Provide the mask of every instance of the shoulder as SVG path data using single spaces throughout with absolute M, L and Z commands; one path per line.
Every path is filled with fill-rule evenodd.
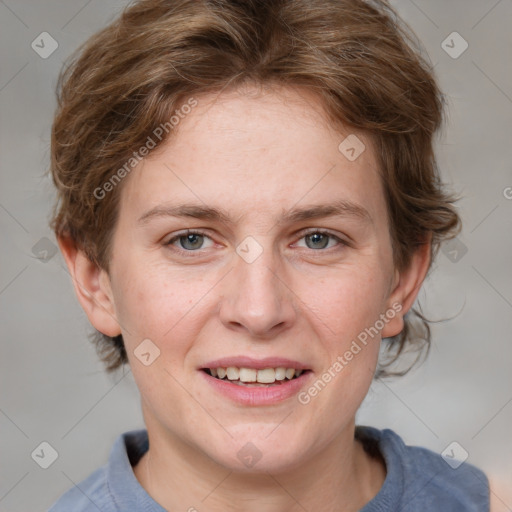
M 61 496 L 51 507 L 47 512 L 67 512 L 71 511 L 78 512 L 98 512 L 99 509 L 103 512 L 109 512 L 112 510 L 109 505 L 110 501 L 107 483 L 107 471 L 105 465 L 92 473 L 83 481 L 75 485 Z
M 422 447 L 404 445 L 404 464 L 410 476 L 410 488 L 406 494 L 408 500 L 435 505 L 450 505 L 453 512 L 458 511 L 488 512 L 490 496 L 488 478 L 480 469 L 469 463 L 456 460 L 452 450 L 445 456 Z
M 489 482 L 487 476 L 478 468 L 468 463 L 458 460 L 454 449 L 443 455 L 422 447 L 406 445 L 399 435 L 389 429 L 379 430 L 372 427 L 358 427 L 358 436 L 377 446 L 386 463 L 388 473 L 384 485 L 388 487 L 387 491 L 394 494 L 403 511 L 448 509 L 452 512 L 489 512 Z
M 80 483 L 74 485 L 54 503 L 48 512 L 116 512 L 122 510 L 160 510 L 139 484 L 133 472 L 133 467 L 148 447 L 147 431 L 143 429 L 124 433 L 117 438 L 111 450 L 108 463 L 96 470 Z

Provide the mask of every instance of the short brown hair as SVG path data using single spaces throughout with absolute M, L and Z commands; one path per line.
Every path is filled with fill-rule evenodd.
M 406 269 L 415 250 L 431 236 L 431 264 L 442 241 L 456 236 L 462 227 L 453 203 L 457 200 L 443 189 L 433 150 L 433 139 L 442 122 L 443 100 L 429 64 L 413 34 L 385 0 L 141 0 L 127 7 L 122 15 L 79 48 L 58 79 L 58 106 L 53 124 L 51 144 L 51 171 L 58 193 L 51 224 L 57 236 L 69 236 L 91 261 L 108 272 L 111 238 L 116 223 L 121 183 L 110 190 L 105 201 L 96 194 L 160 125 L 164 124 L 186 98 L 248 83 L 306 87 L 318 96 L 330 121 L 365 132 L 374 143 L 386 196 L 395 268 Z M 428 350 L 431 336 L 427 319 L 413 307 L 405 316 L 403 332 L 386 340 L 392 363 L 407 345 Z M 108 372 L 128 361 L 121 335 L 112 338 L 95 331 L 93 340 Z M 391 375 L 381 367 L 376 376 Z M 171 130 L 156 145 L 171 137 Z

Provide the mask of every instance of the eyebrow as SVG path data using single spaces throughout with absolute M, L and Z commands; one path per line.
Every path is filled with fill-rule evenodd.
M 284 213 L 280 219 L 276 219 L 277 224 L 281 224 L 297 222 L 313 219 L 331 217 L 347 217 L 362 221 L 368 224 L 373 224 L 373 220 L 367 209 L 360 205 L 349 200 L 341 199 L 332 203 L 324 204 L 310 205 L 298 208 L 294 208 Z M 198 204 L 189 204 L 167 205 L 159 205 L 147 211 L 136 221 L 141 224 L 145 224 L 154 218 L 164 217 L 193 218 L 203 220 L 216 221 L 231 225 L 235 223 L 225 210 Z

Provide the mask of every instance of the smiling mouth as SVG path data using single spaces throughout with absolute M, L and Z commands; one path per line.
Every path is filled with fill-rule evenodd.
M 260 370 L 245 368 L 227 367 L 229 368 L 203 368 L 202 370 L 210 376 L 219 380 L 231 383 L 236 385 L 248 387 L 268 387 L 278 385 L 282 385 L 289 381 L 294 380 L 307 373 L 312 371 L 308 369 L 304 370 L 297 370 L 293 368 L 286 368 L 282 367 L 274 368 L 268 368 Z

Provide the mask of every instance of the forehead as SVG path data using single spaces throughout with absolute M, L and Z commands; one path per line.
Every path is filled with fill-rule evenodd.
M 194 203 L 230 210 L 238 219 L 264 212 L 272 213 L 274 219 L 281 212 L 303 203 L 309 205 L 348 200 L 365 208 L 373 219 L 379 220 L 385 212 L 384 198 L 373 148 L 365 134 L 334 128 L 327 119 L 319 99 L 306 90 L 286 88 L 265 90 L 245 88 L 240 90 L 197 96 L 197 105 L 181 118 L 168 140 L 138 165 L 126 179 L 121 196 L 121 216 L 139 217 L 149 208 L 165 203 Z M 346 144 L 354 147 L 357 158 L 347 158 Z

